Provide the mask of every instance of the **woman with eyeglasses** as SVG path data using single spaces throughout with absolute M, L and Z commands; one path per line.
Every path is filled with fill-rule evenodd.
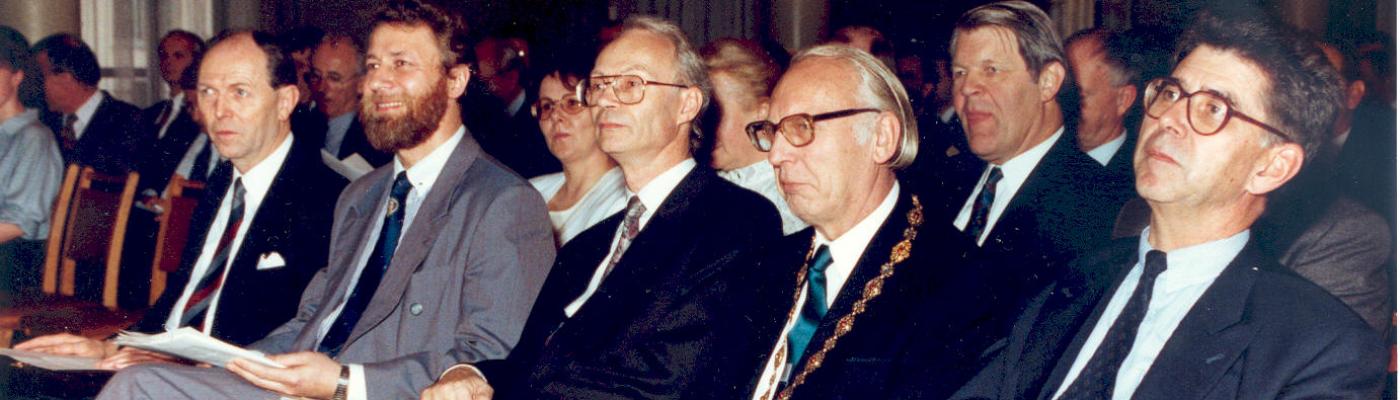
M 549 150 L 563 165 L 563 171 L 533 178 L 529 181 L 544 197 L 555 232 L 556 244 L 561 247 L 576 235 L 622 209 L 626 202 L 625 184 L 622 173 L 615 163 L 598 145 L 598 129 L 592 114 L 578 97 L 576 89 L 584 75 L 563 69 L 557 69 L 545 75 L 539 87 L 538 99 L 531 107 L 531 112 L 537 119 Z
M 720 176 L 740 186 L 758 193 L 772 202 L 782 218 L 784 235 L 806 228 L 807 224 L 792 213 L 777 184 L 775 171 L 767 159 L 767 153 L 759 150 L 749 141 L 745 126 L 750 122 L 767 118 L 768 97 L 781 72 L 775 63 L 756 42 L 731 38 L 717 40 L 704 47 L 701 52 L 713 85 L 719 120 L 715 128 L 715 141 L 710 164 L 718 171 Z

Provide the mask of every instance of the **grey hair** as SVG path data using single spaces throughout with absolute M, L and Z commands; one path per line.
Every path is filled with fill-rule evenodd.
M 858 95 L 873 108 L 894 113 L 899 118 L 902 128 L 901 137 L 895 155 L 885 162 L 892 169 L 902 169 L 912 164 L 917 155 L 919 144 L 919 137 L 917 123 L 908 94 L 895 74 L 883 63 L 867 52 L 838 44 L 816 46 L 803 50 L 793 57 L 792 66 L 812 58 L 829 58 L 846 62 L 859 75 Z M 867 141 L 873 128 L 862 134 Z
M 1038 7 L 1025 1 L 1016 0 L 998 2 L 979 6 L 963 14 L 956 22 L 950 44 L 949 53 L 954 54 L 960 33 L 990 26 L 1003 28 L 1012 32 L 1017 41 L 1018 48 L 1032 78 L 1037 79 L 1045 66 L 1055 63 L 1067 66 L 1065 53 L 1058 35 L 1054 29 L 1049 16 Z M 1064 90 L 1070 85 L 1060 85 L 1060 91 Z
M 662 36 L 669 40 L 674 47 L 677 66 L 679 83 L 696 87 L 701 91 L 701 104 L 695 118 L 689 121 L 690 129 L 690 150 L 692 154 L 701 147 L 703 132 L 698 120 L 706 111 L 710 103 L 712 95 L 712 85 L 704 62 L 680 27 L 668 20 L 652 16 L 634 16 L 628 18 L 623 25 L 622 32 L 637 30 L 648 32 Z

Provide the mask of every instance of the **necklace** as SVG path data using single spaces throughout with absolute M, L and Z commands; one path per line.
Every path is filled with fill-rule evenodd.
M 910 255 L 912 248 L 912 241 L 917 235 L 917 228 L 923 223 L 922 207 L 917 194 L 911 197 L 913 205 L 906 216 L 909 225 L 903 231 L 903 239 L 891 249 L 890 259 L 881 266 L 879 275 L 866 282 L 861 298 L 854 304 L 850 313 L 842 316 L 838 321 L 834 334 L 826 338 L 817 352 L 808 357 L 801 370 L 793 379 L 790 384 L 779 393 L 778 399 L 785 400 L 790 398 L 796 387 L 802 384 L 811 373 L 821 366 L 827 354 L 834 348 L 838 341 L 853 329 L 856 317 L 865 312 L 869 303 L 881 294 L 886 280 L 893 275 L 895 265 L 905 261 Z M 803 285 L 806 279 L 808 265 L 804 265 L 798 276 L 797 285 L 793 301 L 794 305 L 800 297 Z M 814 250 L 809 249 L 806 263 L 809 264 Z M 792 316 L 790 310 L 789 320 Z

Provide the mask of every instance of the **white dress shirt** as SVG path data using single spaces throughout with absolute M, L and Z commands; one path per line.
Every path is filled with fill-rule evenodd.
M 164 138 L 169 127 L 183 109 L 185 104 L 183 91 L 177 93 L 172 97 L 170 99 L 170 109 L 167 111 L 162 111 L 168 113 L 166 119 L 162 124 L 158 131 L 158 138 Z
M 782 220 L 784 235 L 792 234 L 807 227 L 807 223 L 798 218 L 791 210 L 782 194 L 778 184 L 773 166 L 765 159 L 751 165 L 727 171 L 718 172 L 719 176 L 737 185 L 755 192 L 765 197 L 775 206 Z
M 1043 158 L 1063 134 L 1064 128 L 1062 127 L 1051 136 L 1035 146 L 1000 165 L 990 164 L 986 168 L 953 223 L 961 231 L 965 230 L 971 217 L 972 208 L 981 192 L 992 167 L 1000 167 L 1003 177 L 996 185 L 996 194 L 988 214 L 986 226 L 977 242 L 979 246 L 989 237 L 1000 217 L 1025 181 Z
M 175 173 L 187 179 L 192 175 L 195 161 L 198 156 L 209 143 L 209 135 L 202 133 L 197 135 L 177 166 Z M 208 154 L 207 170 L 202 172 L 203 176 L 208 177 L 223 159 L 216 149 L 211 148 Z
M 232 263 L 239 250 L 248 230 L 253 224 L 261 203 L 268 193 L 272 183 L 289 153 L 294 138 L 289 134 L 278 147 L 266 158 L 245 173 L 241 173 L 237 168 L 231 168 L 233 174 L 214 219 L 205 237 L 204 244 L 181 296 L 174 305 L 164 326 L 168 330 L 178 329 L 187 303 L 203 277 L 213 268 L 221 268 L 225 279 L 229 270 L 222 265 L 211 266 L 218 244 L 229 222 L 235 181 L 241 179 L 245 190 L 244 207 L 242 222 L 228 246 L 230 256 L 225 263 Z M 222 291 L 222 286 L 211 295 L 211 301 L 204 315 L 204 332 L 209 333 L 213 331 L 215 323 L 215 316 Z
M 1133 345 L 1118 371 L 1112 399 L 1125 400 L 1130 398 L 1177 327 L 1204 293 L 1248 242 L 1251 233 L 1246 230 L 1227 238 L 1166 252 L 1167 268 L 1156 279 L 1144 319 L 1139 326 Z M 1120 283 L 1055 394 L 1058 399 L 1078 376 L 1100 345 L 1112 325 L 1130 300 L 1143 273 L 1145 254 L 1152 249 L 1149 242 L 1150 226 L 1141 235 L 1138 252 L 1138 261 Z
M 1086 152 L 1086 154 L 1103 166 L 1107 166 L 1113 157 L 1123 145 L 1126 140 L 1126 130 L 1119 133 L 1117 137 Z
M 688 158 L 655 177 L 635 194 L 646 208 L 639 218 L 638 232 L 642 231 L 656 211 L 675 188 L 696 165 L 695 160 Z M 617 244 L 624 232 L 623 224 L 620 224 L 609 247 L 609 253 L 601 260 L 584 293 L 578 298 L 565 307 L 566 317 L 571 317 L 591 296 L 596 290 L 605 276 L 608 264 L 616 250 Z M 628 190 L 627 199 L 634 195 Z
M 73 115 L 77 115 L 77 119 L 74 124 L 74 128 L 75 140 L 81 139 L 84 133 L 85 129 L 93 119 L 96 112 L 106 94 L 99 90 L 89 97 L 76 111 Z M 62 125 L 58 128 L 62 129 Z
M 406 198 L 404 206 L 405 214 L 401 230 L 399 245 L 410 231 L 411 225 L 424 199 L 430 191 L 452 153 L 465 135 L 465 127 L 460 127 L 451 137 L 410 168 L 405 169 L 398 156 L 394 157 L 392 176 L 396 177 L 399 172 L 407 171 L 406 175 L 412 187 Z M 367 241 L 360 249 L 355 268 L 349 283 L 349 288 L 354 288 L 373 251 L 371 247 L 378 241 L 385 214 L 388 195 L 387 190 L 384 199 L 378 203 Z M 367 399 L 367 387 L 362 364 L 349 364 L 350 372 L 350 384 L 347 389 L 347 398 L 357 400 Z M 335 322 L 354 289 L 346 291 L 344 296 L 340 301 L 321 323 L 317 331 L 317 345 L 323 339 Z
M 328 121 L 323 148 L 332 155 L 339 158 L 340 151 L 349 129 L 357 116 L 357 112 L 352 111 L 332 118 Z
M 825 297 L 828 308 L 836 301 L 838 295 L 872 240 L 894 209 L 900 188 L 896 182 L 881 204 L 849 230 L 836 239 L 825 238 L 819 231 L 815 232 L 811 249 L 826 245 L 833 261 L 825 271 L 827 284 Z M 771 398 L 777 387 L 792 372 L 785 370 L 790 367 L 776 357 L 787 355 L 787 335 L 798 319 L 800 308 L 806 302 L 807 284 L 804 282 L 799 289 L 799 296 L 796 303 L 792 306 L 789 317 L 766 361 L 752 399 Z M 889 251 L 886 249 L 869 249 L 873 251 Z M 808 346 L 820 345 L 814 342 Z
M 582 196 L 568 209 L 557 211 L 549 210 L 549 216 L 555 232 L 557 246 L 561 247 L 578 234 L 625 208 L 628 196 L 621 168 L 614 167 L 601 176 L 586 193 Z M 543 197 L 547 204 L 565 184 L 565 178 L 562 172 L 543 175 L 530 179 L 530 183 Z

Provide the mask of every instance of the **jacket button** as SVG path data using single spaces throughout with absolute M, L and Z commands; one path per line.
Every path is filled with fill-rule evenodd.
M 415 303 L 411 305 L 409 310 L 412 315 L 416 316 L 421 314 L 423 309 L 423 306 L 419 303 Z

